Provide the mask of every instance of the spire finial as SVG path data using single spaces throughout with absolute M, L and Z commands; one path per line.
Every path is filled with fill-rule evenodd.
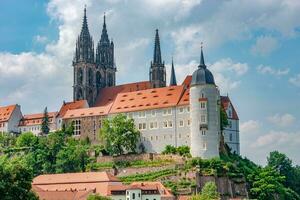
M 173 59 L 173 55 L 172 57 L 172 61 L 171 72 L 170 82 L 170 86 L 176 86 L 177 84 L 175 72 Z
M 161 57 L 160 42 L 159 36 L 158 29 L 156 29 L 155 39 L 154 52 L 153 63 L 160 64 L 162 63 Z
M 204 62 L 203 48 L 203 42 L 201 42 L 201 52 L 200 59 L 200 63 L 199 67 L 201 67 L 206 68 L 205 61 Z

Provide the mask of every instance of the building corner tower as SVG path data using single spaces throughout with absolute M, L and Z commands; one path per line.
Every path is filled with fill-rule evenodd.
M 192 74 L 192 78 L 190 91 L 191 127 L 191 153 L 193 157 L 200 157 L 205 159 L 219 156 L 219 151 L 220 133 L 221 135 L 220 126 L 220 94 L 218 89 L 215 83 L 214 78 L 212 74 L 207 68 L 205 64 L 204 59 L 203 52 L 201 46 L 201 53 L 200 64 L 197 70 Z
M 166 87 L 166 71 L 165 69 L 164 62 L 162 62 L 161 53 L 159 36 L 158 31 L 158 29 L 156 29 L 155 41 L 154 50 L 153 60 L 151 63 L 151 65 L 149 73 L 149 78 L 152 88 L 155 88 Z
M 86 99 L 88 103 L 91 107 L 94 103 L 96 98 L 96 87 L 94 83 L 95 81 L 95 68 L 96 70 L 94 59 L 94 45 L 93 40 L 89 32 L 87 19 L 86 12 L 86 8 L 84 8 L 84 14 L 82 28 L 79 36 L 76 42 L 76 47 L 75 54 L 73 60 L 73 69 L 74 73 L 73 88 L 73 101 Z

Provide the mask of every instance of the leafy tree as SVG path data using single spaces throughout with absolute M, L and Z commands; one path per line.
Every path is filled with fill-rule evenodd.
M 217 191 L 217 187 L 215 183 L 213 182 L 207 182 L 206 184 L 205 182 L 204 188 L 203 186 L 200 196 L 199 194 L 192 196 L 191 200 L 215 200 L 220 199 L 220 195 Z
M 268 165 L 269 167 L 273 167 L 275 169 L 282 175 L 286 177 L 286 181 L 284 185 L 289 186 L 293 185 L 290 182 L 290 181 L 292 177 L 292 170 L 293 172 L 292 162 L 286 155 L 277 151 L 272 151 L 274 152 L 270 152 L 270 154 L 268 158 L 267 157 Z
M 6 200 L 36 200 L 38 199 L 35 194 L 31 190 L 31 183 L 33 175 L 31 168 L 27 166 L 25 160 L 20 157 L 9 158 L 6 156 L 0 156 L 0 189 L 1 199 Z
M 38 143 L 38 137 L 36 137 L 33 133 L 29 132 L 21 134 L 18 138 L 17 136 L 16 145 L 18 147 L 32 147 Z
M 15 145 L 16 141 L 16 137 L 13 135 L 9 133 L 3 133 L 1 134 L 0 135 L 0 149 L 3 148 L 11 147 L 11 146 Z
M 108 197 L 104 197 L 97 194 L 92 194 L 88 196 L 87 200 L 110 200 L 112 199 Z
M 285 180 L 285 177 L 281 175 L 278 171 L 270 167 L 266 167 L 261 170 L 258 174 L 254 175 L 254 180 L 252 188 L 250 190 L 251 195 L 255 198 L 256 198 L 260 200 L 270 199 L 268 200 L 277 199 L 288 199 L 287 197 L 291 195 L 292 195 L 290 190 L 287 190 L 287 188 L 285 188 L 283 184 Z
M 74 139 L 70 139 L 65 147 L 60 150 L 57 155 L 56 166 L 56 172 L 58 173 L 73 172 L 85 171 L 86 169 L 87 163 L 88 165 L 90 161 L 88 153 L 88 147 L 89 146 L 80 144 L 79 142 Z
M 222 132 L 226 126 L 228 126 L 229 123 L 228 120 L 226 112 L 222 106 L 220 106 L 220 128 Z
M 50 130 L 49 125 L 49 118 L 48 114 L 47 107 L 45 107 L 44 112 L 44 114 L 42 120 L 42 125 L 41 129 L 43 134 L 48 134 Z
M 103 123 L 103 126 L 100 132 L 100 136 L 103 140 L 107 151 L 110 155 L 120 155 L 124 153 L 125 151 L 130 152 L 136 152 L 137 144 L 139 140 L 140 136 L 140 133 L 135 127 L 133 119 L 128 118 L 124 115 L 118 115 L 110 119 L 105 119 Z

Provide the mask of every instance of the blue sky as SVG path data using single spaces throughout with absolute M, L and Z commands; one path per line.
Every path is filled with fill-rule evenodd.
M 81 27 L 84 4 L 87 6 L 89 28 L 95 42 L 99 40 L 102 26 L 103 12 L 107 14 L 108 35 L 114 40 L 115 45 L 118 83 L 125 83 L 148 79 L 148 70 L 152 56 L 154 35 L 156 27 L 160 30 L 162 53 L 169 73 L 172 54 L 174 56 L 176 73 L 178 81 L 182 81 L 186 75 L 193 72 L 199 62 L 200 42 L 204 43 L 205 60 L 214 75 L 222 94 L 229 94 L 239 114 L 241 133 L 241 153 L 260 164 L 265 164 L 267 154 L 273 150 L 279 150 L 287 154 L 295 163 L 300 164 L 300 157 L 298 153 L 300 149 L 300 41 L 300 2 L 296 0 L 256 0 L 252 1 L 240 0 L 167 0 L 163 1 L 157 0 L 83 0 L 33 0 L 21 1 L 0 1 L 0 105 L 19 103 L 24 114 L 42 111 L 46 105 L 51 111 L 58 110 L 63 100 L 72 100 L 72 71 L 71 62 L 75 47 L 75 41 Z

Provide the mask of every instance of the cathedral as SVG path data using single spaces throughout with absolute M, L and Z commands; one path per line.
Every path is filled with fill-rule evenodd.
M 89 32 L 86 11 L 85 7 L 82 28 L 77 40 L 75 53 L 73 61 L 74 73 L 73 97 L 75 101 L 84 99 L 87 100 L 90 106 L 93 106 L 95 102 L 101 88 L 115 86 L 115 82 L 116 68 L 114 60 L 114 43 L 110 40 L 108 35 L 106 26 L 105 15 L 104 16 L 103 26 L 102 31 L 101 37 L 98 42 L 96 46 L 96 54 L 94 48 L 94 42 L 92 37 Z

